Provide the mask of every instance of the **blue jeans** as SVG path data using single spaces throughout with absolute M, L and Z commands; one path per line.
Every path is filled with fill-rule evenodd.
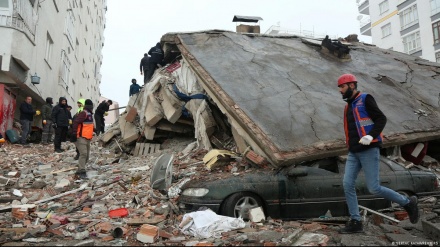
M 349 152 L 345 168 L 345 172 L 343 180 L 343 185 L 347 204 L 351 219 L 361 220 L 355 186 L 357 177 L 361 168 L 364 171 L 366 184 L 369 192 L 375 196 L 384 198 L 393 202 L 398 203 L 401 207 L 409 203 L 409 199 L 406 197 L 390 189 L 380 185 L 379 176 L 379 166 L 380 152 L 379 148 L 371 148 L 361 152 L 352 153 L 354 152 Z

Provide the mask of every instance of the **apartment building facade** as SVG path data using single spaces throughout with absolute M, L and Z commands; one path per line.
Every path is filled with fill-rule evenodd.
M 364 1 L 358 1 L 358 9 L 360 14 L 357 19 L 361 22 L 361 27 L 360 31 L 362 35 L 372 36 L 372 43 L 382 48 L 401 52 L 416 56 L 435 62 L 440 62 L 440 0 L 366 0 Z
M 103 58 L 101 50 L 104 44 L 105 15 L 107 8 L 107 0 L 0 0 L 0 117 L 0 133 L 7 129 L 11 128 L 11 118 L 19 119 L 19 111 L 15 109 L 28 96 L 33 97 L 33 107 L 38 110 L 45 102 L 46 97 L 53 97 L 55 105 L 60 97 L 66 97 L 70 106 L 76 111 L 76 101 L 80 98 L 88 98 L 98 105 L 101 79 L 100 69 Z M 34 125 L 40 125 L 37 117 Z

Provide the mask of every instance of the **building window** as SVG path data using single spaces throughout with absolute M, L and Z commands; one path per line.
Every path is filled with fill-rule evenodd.
M 400 18 L 401 30 L 403 30 L 417 23 L 418 23 L 418 19 L 417 6 L 415 5 L 412 6 L 400 12 L 399 13 Z
M 50 59 L 52 55 L 53 45 L 54 44 L 52 39 L 50 35 L 49 34 L 48 32 L 47 34 L 46 47 L 45 56 L 45 60 L 49 63 L 50 63 Z
M 432 25 L 433 29 L 434 43 L 435 44 L 436 44 L 440 43 L 440 21 L 437 22 L 433 24 Z
M 70 71 L 71 63 L 65 51 L 63 49 L 62 56 L 62 64 L 61 79 L 64 83 L 67 87 L 70 75 Z
M 382 2 L 379 5 L 380 13 L 381 15 L 389 10 L 389 5 L 388 0 L 386 0 Z
M 75 55 L 77 62 L 79 59 L 79 43 L 78 39 L 76 39 L 75 51 Z
M 66 17 L 66 23 L 65 32 L 72 47 L 74 43 L 73 43 L 76 38 L 75 31 L 75 18 L 73 12 L 73 8 L 71 3 L 69 0 L 68 6 L 69 4 L 68 13 Z
M 432 16 L 440 12 L 440 0 L 431 0 L 431 16 Z
M 383 26 L 382 26 L 381 30 L 382 28 L 382 38 L 386 37 L 390 35 L 391 35 L 391 23 L 389 23 L 387 24 Z
M 439 63 L 440 63 L 440 52 L 438 52 L 435 54 L 436 58 L 436 62 Z
M 420 33 L 419 31 L 416 32 L 411 34 L 404 37 L 403 38 L 404 52 L 408 54 L 411 54 L 421 50 L 421 46 Z
M 0 0 L 0 8 L 10 9 L 9 8 L 9 0 Z

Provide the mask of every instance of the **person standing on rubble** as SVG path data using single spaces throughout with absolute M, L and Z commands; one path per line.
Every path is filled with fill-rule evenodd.
M 79 113 L 83 111 L 85 103 L 85 99 L 82 98 L 78 100 L 77 103 L 78 108 L 77 113 L 75 113 L 74 117 L 73 115 L 72 121 L 74 121 L 74 120 Z M 74 160 L 78 160 L 79 158 L 79 154 L 80 156 L 78 148 L 76 148 L 76 157 L 75 155 Z M 72 135 L 73 134 L 71 130 L 70 135 Z M 72 131 L 72 128 L 71 129 Z
M 35 111 L 32 106 L 31 103 L 32 103 L 32 99 L 29 95 L 24 102 L 20 105 L 20 121 L 22 132 L 20 143 L 21 144 L 25 146 L 29 146 L 29 143 L 26 142 L 28 136 L 31 131 L 31 128 L 33 120 L 33 116 L 35 115 L 39 115 L 40 113 L 39 111 Z
M 79 152 L 78 168 L 75 174 L 76 177 L 80 179 L 87 179 L 86 168 L 86 164 L 89 159 L 90 153 L 91 139 L 92 141 L 94 130 L 93 107 L 93 102 L 89 99 L 85 100 L 84 110 L 79 113 L 75 118 L 73 122 L 72 129 L 72 134 L 70 138 L 70 141 L 75 144 L 76 147 Z
M 370 94 L 362 93 L 357 89 L 357 80 L 355 76 L 351 74 L 342 74 L 338 80 L 338 87 L 343 99 L 347 104 L 344 111 L 344 127 L 346 139 L 346 143 L 349 151 L 345 167 L 345 172 L 343 180 L 343 184 L 346 200 L 350 215 L 350 220 L 346 223 L 345 227 L 338 231 L 343 234 L 363 232 L 363 226 L 361 220 L 355 186 L 357 177 L 361 169 L 364 171 L 368 190 L 372 194 L 386 199 L 399 204 L 408 212 L 410 222 L 414 224 L 419 221 L 418 201 L 416 196 L 406 197 L 386 187 L 380 186 L 379 175 L 380 149 L 382 145 L 383 136 L 382 132 L 387 122 L 387 118 L 379 108 L 374 98 Z
M 53 108 L 52 113 L 53 127 L 55 128 L 54 149 L 55 152 L 60 153 L 64 151 L 65 150 L 61 148 L 61 142 L 66 139 L 68 129 L 69 125 L 69 113 L 67 109 L 67 100 L 65 97 L 61 97 L 60 96 L 58 105 L 57 105 Z
M 144 75 L 144 84 L 147 84 L 149 80 L 149 78 L 147 81 L 148 71 L 148 65 L 150 57 L 149 56 L 146 52 L 140 62 L 140 74 L 143 75 Z
M 42 141 L 42 145 L 48 145 L 52 140 L 53 131 L 52 124 L 52 119 L 53 99 L 52 97 L 47 97 L 46 100 L 46 104 L 42 106 L 42 119 L 43 126 Z
M 94 115 L 96 126 L 96 134 L 98 137 L 100 133 L 104 133 L 105 127 L 105 121 L 104 116 L 107 116 L 108 114 L 109 108 L 111 104 L 112 106 L 112 100 L 103 100 L 98 106 L 96 110 Z
M 152 56 L 149 59 L 148 65 L 148 69 L 147 82 L 151 79 L 155 71 L 158 67 L 158 65 L 163 66 L 164 52 L 162 49 L 160 42 L 158 42 L 155 46 L 150 49 L 148 53 L 148 54 Z
M 129 94 L 130 97 L 135 94 L 139 93 L 139 92 L 141 88 L 137 83 L 137 80 L 135 79 L 133 79 L 131 80 L 132 84 L 130 87 Z

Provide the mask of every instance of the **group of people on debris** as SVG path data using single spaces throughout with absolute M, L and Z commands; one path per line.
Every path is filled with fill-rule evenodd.
M 147 54 L 146 52 L 140 62 L 140 74 L 144 76 L 144 85 L 148 84 L 154 73 L 157 68 L 164 66 L 164 52 L 161 45 L 159 41 L 155 46 L 151 47 Z M 133 78 L 131 81 L 132 85 L 130 86 L 129 95 L 130 97 L 135 94 L 139 93 L 142 87 L 138 83 L 137 85 L 137 80 Z
M 41 114 L 43 129 L 41 144 L 46 145 L 52 142 L 52 135 L 55 134 L 53 140 L 55 152 L 60 153 L 65 152 L 61 147 L 61 143 L 67 141 L 68 135 L 70 142 L 75 143 L 77 153 L 74 159 L 78 161 L 78 168 L 76 175 L 81 179 L 86 178 L 86 174 L 85 165 L 89 158 L 90 150 L 90 144 L 94 134 L 98 135 L 104 132 L 105 123 L 104 116 L 108 115 L 109 108 L 112 104 L 112 100 L 105 100 L 101 102 L 93 114 L 93 102 L 89 99 L 81 99 L 77 100 L 78 110 L 72 117 L 71 111 L 72 107 L 68 105 L 66 97 L 60 97 L 57 105 L 53 106 L 53 97 L 46 97 L 46 104 L 42 106 L 41 111 L 35 110 L 32 105 L 32 97 L 28 96 L 20 106 L 20 121 L 22 132 L 19 144 L 28 147 L 27 138 L 31 131 L 33 117 Z

